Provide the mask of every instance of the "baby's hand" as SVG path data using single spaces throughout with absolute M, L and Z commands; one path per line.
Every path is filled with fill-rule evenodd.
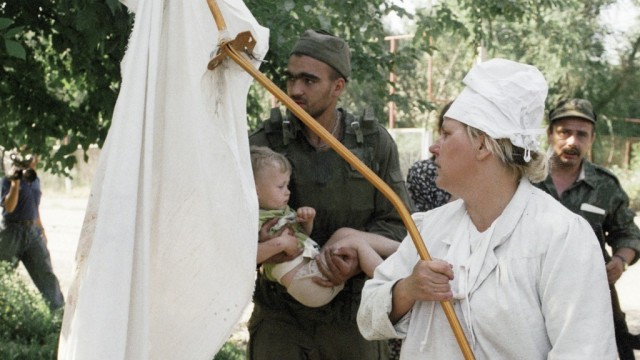
M 296 220 L 301 223 L 305 223 L 312 222 L 315 217 L 316 213 L 315 209 L 311 207 L 301 207 L 297 209 L 297 216 Z

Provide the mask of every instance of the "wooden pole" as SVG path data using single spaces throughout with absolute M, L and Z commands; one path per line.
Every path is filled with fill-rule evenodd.
M 211 11 L 218 30 L 221 32 L 226 30 L 226 25 L 225 21 L 217 4 L 216 0 L 207 0 L 208 5 Z
M 317 135 L 370 182 L 389 200 L 399 213 L 405 225 L 422 260 L 432 260 L 418 230 L 408 210 L 398 195 L 381 179 L 331 134 L 280 89 L 274 83 L 258 70 L 232 46 L 228 42 L 220 45 L 223 51 L 282 103 L 313 132 Z M 442 301 L 440 302 L 465 359 L 471 360 L 475 358 L 450 301 Z M 209 5 L 213 13 L 215 8 L 219 12 L 217 5 L 213 7 Z M 223 16 L 214 14 L 214 20 Z M 206 0 L 211 4 L 214 0 Z

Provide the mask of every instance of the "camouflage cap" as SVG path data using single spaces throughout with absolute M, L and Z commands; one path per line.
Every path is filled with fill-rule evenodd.
M 323 30 L 306 30 L 294 46 L 290 55 L 305 55 L 314 58 L 327 64 L 334 68 L 338 73 L 346 79 L 348 79 L 351 73 L 351 66 L 350 62 L 351 54 L 348 44 L 343 40 Z
M 584 119 L 589 121 L 595 124 L 597 117 L 593 109 L 592 105 L 588 100 L 575 98 L 573 99 L 566 99 L 559 102 L 555 108 L 550 111 L 549 116 L 549 123 L 563 118 L 572 117 Z

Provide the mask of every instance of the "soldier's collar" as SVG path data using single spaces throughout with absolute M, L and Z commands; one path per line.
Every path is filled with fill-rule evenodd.
M 289 126 L 291 127 L 291 131 L 295 134 L 297 134 L 297 132 L 302 130 L 304 126 L 305 126 L 303 122 L 287 109 L 286 114 L 285 121 L 288 121 L 290 125 Z M 346 118 L 346 111 L 342 108 L 337 108 L 335 109 L 341 113 L 341 118 L 343 119 L 343 123 L 342 126 L 344 126 L 344 122 Z
M 581 166 L 581 170 L 579 175 L 577 181 L 583 181 L 587 184 L 594 188 L 596 187 L 595 179 L 596 179 L 595 167 L 587 160 L 583 159 Z

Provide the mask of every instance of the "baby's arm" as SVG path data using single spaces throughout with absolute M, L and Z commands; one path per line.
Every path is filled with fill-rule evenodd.
M 275 255 L 283 252 L 288 255 L 297 255 L 299 251 L 298 239 L 287 231 L 281 234 L 281 235 L 262 242 L 258 242 L 257 255 L 257 259 L 256 257 L 257 264 L 262 264 L 261 263 Z
M 301 207 L 297 209 L 296 216 L 297 214 L 296 221 L 300 223 L 304 230 L 307 235 L 310 235 L 313 229 L 313 223 L 316 213 L 315 209 L 311 207 Z

